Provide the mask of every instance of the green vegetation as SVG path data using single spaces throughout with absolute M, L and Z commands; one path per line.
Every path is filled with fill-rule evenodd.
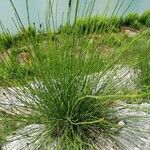
M 139 17 L 140 19 L 139 14 L 135 13 L 130 13 L 132 14 L 129 14 L 124 18 L 123 23 L 124 25 L 129 26 L 136 28 L 139 28 L 140 26 L 139 19 Z
M 150 34 L 148 22 L 150 15 L 146 12 L 140 16 L 137 14 L 130 14 L 122 18 L 113 16 L 111 19 L 103 16 L 90 17 L 78 19 L 77 15 L 78 5 L 78 0 L 76 6 L 75 18 L 73 24 L 67 23 L 56 31 L 49 30 L 45 33 L 38 33 L 35 28 L 31 27 L 27 28 L 20 27 L 20 33 L 13 35 L 6 33 L 0 36 L 0 42 L 1 53 L 0 68 L 0 85 L 6 88 L 16 86 L 15 94 L 11 91 L 9 94 L 13 101 L 14 96 L 17 100 L 17 104 L 13 104 L 13 109 L 9 109 L 0 103 L 0 118 L 2 129 L 0 136 L 0 144 L 5 143 L 6 137 L 11 134 L 16 135 L 15 131 L 25 126 L 35 124 L 43 125 L 44 127 L 41 131 L 40 135 L 32 134 L 28 132 L 23 136 L 30 137 L 31 144 L 36 143 L 34 149 L 48 149 L 46 146 L 56 142 L 56 149 L 65 150 L 81 150 L 96 149 L 95 139 L 100 136 L 105 137 L 110 139 L 118 146 L 117 141 L 114 137 L 122 127 L 119 125 L 120 119 L 116 114 L 115 107 L 118 101 L 122 101 L 135 103 L 139 102 L 149 102 L 150 94 L 150 78 L 149 74 L 150 68 L 150 56 L 148 55 L 150 50 Z M 114 81 L 114 77 L 116 77 L 119 66 L 129 67 L 128 74 L 133 70 L 137 71 L 140 70 L 140 74 L 136 82 L 139 84 L 131 90 L 127 82 L 123 89 L 114 85 L 122 85 L 120 81 Z M 131 35 L 127 32 L 132 32 L 136 35 Z M 117 147 L 122 150 L 124 147 Z M 70 7 L 71 0 L 68 6 Z M 125 77 L 121 77 L 121 80 Z
M 137 29 L 142 30 L 148 27 L 149 27 L 150 13 L 149 11 L 145 11 L 142 15 L 140 15 L 136 13 L 131 13 L 121 18 L 114 16 L 110 18 L 108 17 L 100 16 L 96 16 L 78 19 L 77 20 L 76 25 L 76 29 L 78 33 L 78 34 L 82 34 L 84 35 L 86 34 L 97 33 L 115 32 L 119 32 L 121 31 L 121 27 L 130 27 L 134 29 Z M 1 49 L 8 49 L 15 46 L 16 45 L 17 47 L 20 43 L 20 46 L 24 45 L 22 42 L 27 40 L 30 36 L 30 38 L 34 38 L 36 35 L 36 39 L 39 40 L 43 39 L 44 40 L 47 36 L 51 36 L 55 34 L 53 31 L 42 33 L 43 32 L 38 33 L 38 32 L 34 26 L 26 29 L 20 29 L 20 33 L 15 34 L 17 35 L 12 35 L 4 30 L 4 33 L 0 35 L 0 43 Z M 56 34 L 64 33 L 71 34 L 71 33 L 73 26 L 69 24 L 67 24 L 63 26 L 61 25 L 56 32 L 58 32 Z
M 148 27 L 150 27 L 150 11 L 148 10 L 147 12 L 146 10 L 140 18 L 140 20 L 141 24 L 146 25 Z

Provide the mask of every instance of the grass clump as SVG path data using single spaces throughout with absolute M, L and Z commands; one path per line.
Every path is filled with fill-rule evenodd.
M 129 13 L 128 15 L 124 17 L 123 22 L 123 23 L 125 26 L 129 26 L 139 29 L 140 27 L 140 22 L 139 21 L 140 17 L 138 13 Z
M 117 38 L 116 34 L 110 34 L 117 25 L 119 20 L 116 16 L 108 23 L 105 18 L 105 17 L 100 18 L 94 17 L 92 20 L 89 15 L 86 20 L 78 20 L 78 16 L 79 0 L 77 0 L 76 5 L 74 22 L 71 25 L 67 20 L 64 28 L 59 29 L 60 31 L 49 34 L 51 30 L 49 29 L 44 42 L 37 40 L 42 38 L 43 34 L 36 35 L 36 30 L 29 30 L 29 34 L 26 33 L 26 29 L 21 32 L 26 38 L 24 44 L 29 54 L 29 63 L 22 64 L 18 64 L 16 58 L 22 51 L 16 49 L 12 51 L 12 56 L 7 61 L 2 58 L 1 69 L 2 74 L 7 67 L 9 72 L 5 74 L 9 76 L 14 86 L 4 90 L 3 95 L 7 97 L 8 103 L 4 103 L 0 104 L 0 109 L 5 112 L 0 115 L 1 120 L 4 125 L 10 122 L 14 124 L 14 126 L 10 127 L 8 131 L 14 131 L 14 137 L 21 130 L 21 135 L 30 141 L 24 146 L 30 149 L 48 149 L 53 147 L 55 149 L 67 150 L 98 149 L 96 144 L 103 144 L 95 141 L 99 137 L 103 137 L 112 140 L 116 147 L 123 149 L 123 147 L 119 146 L 114 136 L 117 135 L 122 127 L 119 123 L 121 120 L 116 114 L 115 108 L 118 101 L 122 101 L 128 99 L 134 100 L 137 99 L 146 99 L 150 97 L 149 93 L 137 93 L 133 90 L 128 89 L 126 84 L 124 89 L 114 85 L 121 84 L 121 81 L 115 81 L 118 68 L 123 64 L 122 57 L 123 59 L 134 42 L 139 37 L 129 39 L 129 44 L 124 40 L 124 36 Z M 98 43 L 87 36 L 87 33 L 92 33 L 92 37 L 96 36 L 97 32 L 102 34 L 98 38 L 100 41 L 100 47 L 98 47 Z M 104 46 L 108 50 L 113 47 L 120 54 L 109 53 L 106 57 L 104 50 Z M 7 132 L 7 125 L 3 127 L 4 136 L 2 136 L 2 141 L 5 140 L 10 132 Z M 33 75 L 29 75 L 28 68 L 32 70 Z M 4 78 L 3 82 L 8 86 L 10 85 Z M 130 18 L 135 19 L 129 16 L 127 23 L 131 23 Z M 50 0 L 49 2 L 49 8 L 53 7 Z M 71 6 L 72 1 L 69 1 L 69 9 Z M 28 130 L 24 131 L 24 127 L 28 127 Z M 122 80 L 124 77 L 122 76 L 118 79 Z M 130 73 L 131 68 L 126 72 Z M 123 44 L 119 43 L 123 39 Z M 108 32 L 105 32 L 109 29 L 112 29 Z M 16 78 L 22 80 L 13 80 Z M 141 54 L 141 58 L 143 61 L 143 57 Z M 129 64 L 125 63 L 126 67 Z
M 44 124 L 46 132 L 47 132 L 45 137 L 40 137 L 44 140 L 41 144 L 45 144 L 54 140 L 56 140 L 58 144 L 57 146 L 61 145 L 61 149 L 74 149 L 76 144 L 76 149 L 85 149 L 89 147 L 90 140 L 94 139 L 96 135 L 96 132 L 103 134 L 109 134 L 113 132 L 113 128 L 117 126 L 118 121 L 114 114 L 112 110 L 112 106 L 113 102 L 110 100 L 105 101 L 103 100 L 97 100 L 94 98 L 87 95 L 93 95 L 93 91 L 96 86 L 92 81 L 94 78 L 89 77 L 89 73 L 90 74 L 98 70 L 98 68 L 103 68 L 103 61 L 97 54 L 92 52 L 94 47 L 90 45 L 87 48 L 87 41 L 83 41 L 83 40 L 76 37 L 71 37 L 66 36 L 61 46 L 57 47 L 57 41 L 53 42 L 49 47 L 47 56 L 44 60 L 41 54 L 42 54 L 42 49 L 37 44 L 34 50 L 34 54 L 31 59 L 32 68 L 35 74 L 34 79 L 32 77 L 33 87 L 27 82 L 29 81 L 23 78 L 22 77 L 22 81 L 17 81 L 15 84 L 22 87 L 23 80 L 26 83 L 21 91 L 25 93 L 25 97 L 30 94 L 33 94 L 37 96 L 36 98 L 30 98 L 35 101 L 27 102 L 26 100 L 22 100 L 21 95 L 17 96 L 19 101 L 29 109 L 32 112 L 28 114 L 23 114 L 19 117 L 21 112 L 24 111 L 26 112 L 22 106 L 20 109 L 19 114 L 14 116 L 13 114 L 6 118 L 4 114 L 3 121 L 10 119 L 14 119 L 18 122 L 22 122 L 22 118 L 25 123 L 33 124 L 32 122 L 39 124 Z M 81 56 L 79 53 L 78 58 L 76 53 L 77 43 L 81 46 Z M 19 94 L 19 90 L 15 92 Z M 77 42 L 74 42 L 74 38 Z M 23 74 L 19 71 L 22 76 Z M 28 118 L 32 118 L 31 120 Z
M 148 27 L 150 27 L 150 11 L 148 10 L 146 11 L 141 15 L 140 20 L 141 24 L 146 25 Z
M 150 87 L 150 73 L 149 75 L 150 67 L 150 56 L 146 54 L 148 54 L 149 53 L 150 41 L 148 38 L 146 42 L 145 39 L 143 39 L 139 41 L 137 45 L 138 46 L 137 51 L 138 49 L 138 60 L 139 58 L 138 63 L 139 68 L 141 71 L 140 82 L 143 87 L 143 89 L 147 89 L 147 91 Z M 142 43 L 142 46 L 139 45 Z
M 5 35 L 6 34 L 0 36 L 0 43 L 2 50 L 4 48 L 8 49 L 12 47 L 13 43 L 13 38 L 9 35 L 7 34 Z

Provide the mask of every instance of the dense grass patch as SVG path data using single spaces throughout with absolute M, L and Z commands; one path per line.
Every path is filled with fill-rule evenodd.
M 140 18 L 140 21 L 143 25 L 147 25 L 145 26 L 150 27 L 150 11 L 148 10 L 149 11 L 145 11 Z
M 111 17 L 105 16 L 95 16 L 83 18 L 78 19 L 76 25 L 76 29 L 78 34 L 83 34 L 111 32 L 116 32 L 120 31 L 120 28 L 124 26 L 131 27 L 137 29 L 141 29 L 149 27 L 150 18 L 149 11 L 145 11 L 142 15 L 140 15 L 136 13 L 131 13 L 127 15 L 120 18 L 121 17 L 114 16 L 110 18 Z M 46 37 L 54 34 L 53 31 L 46 32 L 42 32 L 38 33 L 38 29 L 36 29 L 34 25 L 30 27 L 22 30 L 22 28 L 19 30 L 20 32 L 14 35 L 12 35 L 8 32 L 6 32 L 6 34 L 4 29 L 4 34 L 1 34 L 0 37 L 0 43 L 1 49 L 8 49 L 16 45 L 18 45 L 23 41 L 29 37 L 35 38 L 35 34 L 38 41 L 39 40 L 46 38 Z M 59 34 L 62 32 L 63 33 L 71 34 L 72 29 L 70 29 L 74 27 L 70 24 L 68 23 L 65 25 L 61 25 L 56 32 Z

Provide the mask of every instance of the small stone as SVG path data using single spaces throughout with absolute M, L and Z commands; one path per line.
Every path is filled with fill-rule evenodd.
M 121 121 L 117 124 L 122 127 L 125 125 L 124 121 Z
M 125 29 L 125 33 L 130 37 L 135 37 L 138 33 L 134 31 L 130 31 L 128 28 L 126 31 Z

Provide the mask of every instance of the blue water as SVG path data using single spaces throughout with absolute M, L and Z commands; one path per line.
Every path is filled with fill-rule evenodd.
M 38 28 L 39 24 L 45 24 L 45 16 L 46 12 L 47 0 L 29 0 L 29 4 L 30 18 L 31 23 L 35 22 L 35 23 Z M 16 28 L 12 20 L 12 17 L 15 18 L 14 15 L 14 11 L 11 5 L 9 0 L 0 0 L 0 19 L 6 28 L 7 28 L 12 32 L 16 32 Z M 68 0 L 54 0 L 54 5 L 53 3 L 54 8 L 52 9 L 56 10 L 57 7 L 57 11 L 53 11 L 53 12 L 55 15 L 55 23 L 54 25 L 55 27 L 60 25 L 61 24 L 64 17 L 62 17 L 63 15 L 66 16 L 65 13 L 66 14 L 68 6 Z M 150 0 L 134 0 L 134 1 L 128 10 L 128 12 L 137 12 L 141 14 L 142 13 L 146 10 L 150 10 Z M 17 9 L 21 19 L 24 25 L 27 26 L 28 23 L 26 9 L 25 0 L 13 0 L 14 3 Z M 95 6 L 93 12 L 93 14 L 97 14 L 98 13 L 102 14 L 104 11 L 104 10 L 106 7 L 108 0 L 96 0 Z M 80 12 L 79 10 L 80 17 L 83 12 L 83 7 L 85 6 L 85 2 L 88 1 L 87 5 L 87 9 L 92 0 L 80 0 Z M 122 6 L 118 13 L 118 15 L 121 15 L 130 3 L 133 0 L 123 0 L 125 1 Z M 109 9 L 109 14 L 111 14 L 118 0 L 110 0 Z

